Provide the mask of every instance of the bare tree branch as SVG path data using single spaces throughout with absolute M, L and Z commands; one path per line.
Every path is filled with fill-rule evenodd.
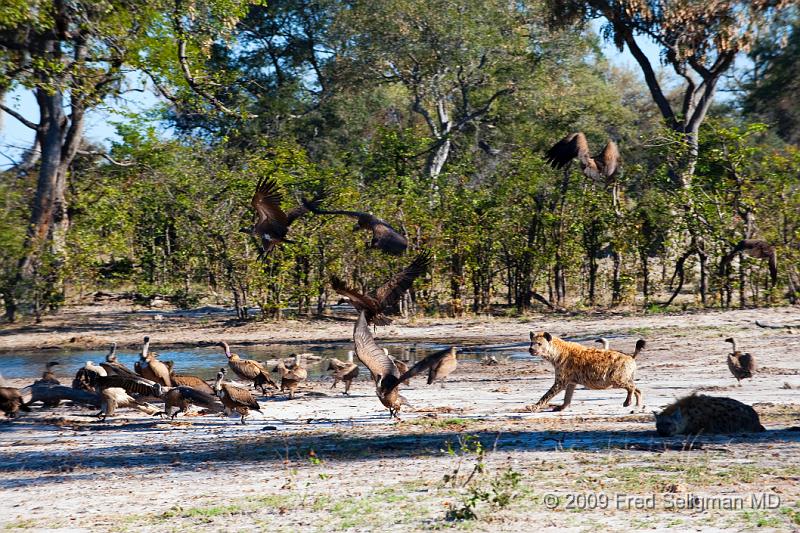
M 38 128 L 37 124 L 34 123 L 26 118 L 16 111 L 12 109 L 1 103 L 0 104 L 0 109 L 15 118 L 28 128 L 35 130 L 39 129 Z

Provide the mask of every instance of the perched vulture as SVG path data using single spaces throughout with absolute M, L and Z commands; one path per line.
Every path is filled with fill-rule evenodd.
M 59 362 L 53 361 L 47 363 L 41 378 L 33 383 L 34 386 L 39 385 L 43 385 L 56 386 L 60 385 L 60 382 L 52 371 L 53 367 L 60 364 Z M 60 400 L 56 399 L 51 400 L 43 400 L 43 405 L 46 407 L 56 407 L 60 404 Z
M 102 420 L 114 415 L 116 408 L 123 407 L 133 407 L 152 415 L 158 412 L 154 407 L 131 396 L 133 394 L 144 396 L 162 397 L 164 389 L 160 383 L 140 377 L 129 377 L 117 375 L 104 376 L 100 375 L 94 375 L 92 385 L 101 398 L 101 410 L 97 416 Z
M 355 352 L 359 359 L 371 371 L 376 387 L 376 394 L 383 405 L 388 408 L 390 417 L 396 417 L 405 401 L 399 393 L 399 385 L 404 381 L 424 371 L 436 367 L 440 361 L 451 353 L 451 348 L 430 354 L 415 364 L 405 373 L 401 374 L 392 360 L 376 342 L 370 331 L 363 310 L 354 328 L 354 336 Z
M 727 360 L 728 368 L 740 385 L 741 379 L 752 378 L 755 368 L 755 359 L 750 353 L 738 351 L 736 345 L 734 338 L 728 338 L 724 341 L 732 344 L 732 353 L 728 354 Z
M 131 370 L 123 364 L 118 361 L 116 353 L 117 344 L 115 341 L 106 357 L 105 362 L 101 362 L 100 366 L 104 368 L 108 375 L 118 375 L 133 378 L 137 377 L 136 373 Z
M 339 381 L 344 382 L 345 386 L 344 394 L 348 395 L 353 381 L 358 377 L 359 371 L 359 367 L 353 361 L 354 353 L 352 350 L 347 353 L 347 361 L 343 362 L 337 359 L 330 359 L 328 364 L 327 371 L 333 371 L 334 382 L 331 388 L 335 388 Z
M 385 283 L 374 292 L 369 294 L 362 294 L 348 287 L 345 283 L 335 276 L 331 277 L 332 288 L 338 293 L 348 298 L 355 309 L 364 312 L 368 323 L 378 326 L 390 325 L 392 321 L 382 313 L 397 304 L 406 291 L 411 287 L 415 279 L 424 274 L 429 269 L 431 258 L 429 251 L 423 251 L 414 259 L 412 263 Z
M 215 410 L 218 406 L 221 408 L 219 400 L 215 395 L 186 386 L 177 386 L 168 390 L 163 396 L 165 404 L 164 411 L 156 414 L 164 415 L 173 419 L 181 412 L 186 412 L 191 405 L 196 405 L 203 408 Z M 213 390 L 209 385 L 209 389 Z
M 222 383 L 226 370 L 225 368 L 221 368 L 217 375 L 216 380 L 213 386 L 216 396 L 220 399 L 225 408 L 227 415 L 236 410 L 241 416 L 241 423 L 245 425 L 245 418 L 251 409 L 260 412 L 260 407 L 254 396 L 249 390 L 229 384 Z
M 379 249 L 384 252 L 393 255 L 401 255 L 406 251 L 408 244 L 406 237 L 401 234 L 385 221 L 369 213 L 357 211 L 337 210 L 323 210 L 319 208 L 311 203 L 304 200 L 304 206 L 315 214 L 332 215 L 343 215 L 352 217 L 358 219 L 353 229 L 354 232 L 361 230 L 372 230 L 371 248 Z
M 584 175 L 595 181 L 605 181 L 618 171 L 620 155 L 616 143 L 610 139 L 601 153 L 595 157 L 591 156 L 586 136 L 581 131 L 566 136 L 558 142 L 545 153 L 545 161 L 556 169 L 564 168 L 573 158 L 578 158 Z
M 135 366 L 136 373 L 147 379 L 154 381 L 168 387 L 172 386 L 170 375 L 172 372 L 172 362 L 163 362 L 157 359 L 158 354 L 149 351 L 150 339 L 146 335 L 140 357 Z
M 300 383 L 306 380 L 308 375 L 307 369 L 303 366 L 299 355 L 296 355 L 293 363 L 287 364 L 282 360 L 278 363 L 275 369 L 281 376 L 281 392 L 287 389 L 289 390 L 289 399 L 294 399 L 294 394 Z
M 218 344 L 223 347 L 227 358 L 229 366 L 239 378 L 252 382 L 255 387 L 260 387 L 263 394 L 267 394 L 265 386 L 268 385 L 273 388 L 278 388 L 277 384 L 272 380 L 268 370 L 260 362 L 249 359 L 241 359 L 239 355 L 231 352 L 229 346 L 224 340 Z
M 722 260 L 720 264 L 720 274 L 725 275 L 730 264 L 737 253 L 743 252 L 752 257 L 758 259 L 767 259 L 770 273 L 771 285 L 773 288 L 777 282 L 777 277 L 778 273 L 777 266 L 777 260 L 775 247 L 763 240 L 751 239 L 744 239 L 737 244 Z
M 326 196 L 324 192 L 317 195 L 310 201 L 304 198 L 301 205 L 292 209 L 287 213 L 281 207 L 282 195 L 275 180 L 271 178 L 263 178 L 258 183 L 251 204 L 256 214 L 256 222 L 250 227 L 239 230 L 249 234 L 258 240 L 261 249 L 260 258 L 265 258 L 280 243 L 291 243 L 295 242 L 286 238 L 289 226 L 296 220 L 306 214 L 315 210 Z

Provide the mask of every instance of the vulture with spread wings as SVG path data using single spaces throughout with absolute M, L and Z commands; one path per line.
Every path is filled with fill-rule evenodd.
M 354 337 L 355 351 L 358 358 L 371 372 L 375 381 L 377 395 L 382 404 L 389 409 L 390 416 L 399 418 L 397 414 L 406 400 L 399 393 L 399 384 L 421 373 L 434 367 L 443 359 L 451 354 L 452 348 L 448 348 L 431 354 L 419 361 L 408 370 L 401 374 L 394 362 L 376 342 L 367 323 L 364 310 L 362 311 L 354 329 Z
M 401 255 L 406 251 L 408 244 L 406 237 L 401 234 L 385 221 L 367 212 L 340 210 L 327 210 L 319 209 L 318 205 L 303 200 L 304 207 L 315 214 L 332 215 L 343 215 L 352 217 L 358 219 L 352 231 L 367 230 L 372 230 L 372 239 L 370 243 L 370 247 L 380 250 L 391 255 Z
M 557 169 L 562 169 L 573 159 L 578 157 L 583 174 L 593 180 L 600 181 L 605 181 L 615 175 L 619 167 L 620 156 L 617 145 L 613 140 L 609 140 L 605 147 L 599 155 L 592 157 L 589 150 L 588 142 L 584 133 L 576 132 L 566 136 L 549 149 L 545 155 L 546 162 Z
M 251 204 L 256 214 L 256 220 L 253 226 L 241 229 L 240 231 L 250 234 L 258 240 L 261 251 L 259 255 L 263 259 L 280 243 L 291 243 L 295 242 L 286 238 L 289 226 L 296 220 L 314 209 L 321 203 L 325 196 L 324 192 L 317 194 L 312 200 L 302 199 L 302 205 L 285 212 L 281 207 L 282 195 L 275 180 L 271 178 L 263 178 L 258 183 Z
M 385 310 L 397 304 L 408 289 L 410 289 L 415 279 L 424 274 L 429 268 L 431 261 L 431 254 L 427 251 L 422 251 L 413 261 L 413 262 L 385 283 L 374 292 L 367 294 L 362 294 L 350 288 L 336 276 L 331 277 L 332 288 L 338 293 L 348 298 L 355 309 L 364 312 L 368 323 L 378 326 L 390 325 L 393 321 L 383 314 Z

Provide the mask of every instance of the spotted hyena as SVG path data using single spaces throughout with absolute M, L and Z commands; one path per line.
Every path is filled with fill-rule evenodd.
M 598 389 L 621 388 L 627 390 L 627 396 L 623 406 L 630 406 L 633 394 L 636 398 L 636 406 L 640 405 L 642 393 L 634 384 L 636 366 L 635 357 L 644 347 L 645 343 L 642 339 L 637 342 L 636 351 L 632 356 L 618 351 L 589 348 L 579 344 L 562 340 L 546 332 L 540 333 L 530 332 L 531 342 L 529 352 L 533 355 L 539 356 L 553 364 L 555 371 L 555 383 L 538 402 L 528 409 L 536 411 L 545 406 L 562 390 L 566 390 L 563 404 L 557 407 L 556 411 L 562 410 L 569 406 L 576 386 L 582 385 L 590 389 Z
M 665 437 L 681 434 L 716 433 L 718 434 L 754 432 L 765 431 L 755 410 L 750 406 L 731 398 L 692 394 L 677 401 L 668 406 L 660 413 L 655 413 L 656 427 L 658 434 Z

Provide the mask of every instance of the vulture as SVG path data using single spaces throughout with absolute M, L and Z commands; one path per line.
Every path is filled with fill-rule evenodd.
M 304 202 L 305 207 L 309 210 L 318 215 L 343 215 L 352 217 L 357 220 L 352 232 L 363 230 L 372 230 L 372 238 L 369 247 L 374 249 L 378 249 L 390 255 L 401 255 L 406 251 L 408 244 L 406 237 L 401 234 L 385 221 L 369 213 L 359 211 L 337 210 L 326 210 L 320 209 L 309 202 Z
M 333 371 L 334 382 L 331 388 L 335 388 L 339 381 L 342 381 L 345 385 L 344 395 L 349 395 L 349 390 L 352 384 L 352 381 L 356 379 L 359 373 L 358 365 L 353 362 L 354 353 L 352 350 L 348 352 L 346 363 L 336 359 L 330 359 L 328 364 L 327 371 Z
M 741 384 L 741 380 L 747 378 L 751 378 L 756 369 L 755 360 L 753 356 L 749 353 L 737 350 L 736 343 L 733 338 L 728 338 L 724 341 L 732 344 L 732 352 L 727 355 L 727 365 L 732 375 L 736 378 L 738 383 Z
M 385 326 L 391 324 L 392 320 L 385 316 L 383 312 L 397 304 L 408 289 L 410 289 L 415 279 L 427 272 L 431 262 L 431 254 L 427 251 L 422 251 L 409 265 L 386 282 L 374 292 L 367 294 L 363 294 L 348 287 L 345 283 L 335 276 L 331 276 L 331 283 L 334 290 L 341 295 L 347 297 L 356 310 L 364 312 L 368 323 L 378 326 Z
M 214 392 L 213 389 L 206 381 L 199 377 L 190 375 L 178 374 L 170 373 L 170 379 L 173 386 L 176 387 L 190 388 L 203 393 L 213 396 Z
M 610 348 L 610 344 L 608 340 L 608 339 L 602 337 L 595 340 L 596 343 L 602 344 L 602 349 L 605 350 L 609 350 Z
M 186 412 L 191 405 L 195 405 L 209 409 L 213 409 L 219 405 L 219 401 L 210 386 L 212 393 L 207 393 L 188 386 L 175 386 L 162 395 L 165 403 L 164 411 L 156 414 L 163 415 L 174 419 L 180 412 Z
M 170 377 L 172 365 L 161 361 L 157 359 L 158 354 L 149 352 L 150 337 L 145 336 L 144 342 L 140 358 L 135 369 L 143 377 L 149 380 L 157 382 L 168 387 L 172 386 Z
M 618 169 L 620 156 L 617 145 L 610 139 L 599 155 L 592 157 L 590 153 L 587 139 L 583 132 L 576 132 L 566 136 L 550 148 L 545 154 L 545 161 L 556 169 L 562 169 L 574 158 L 578 158 L 580 162 L 582 173 L 589 178 L 596 181 L 605 181 L 615 175 Z
M 267 369 L 258 361 L 246 359 L 241 359 L 238 354 L 232 354 L 228 345 L 224 340 L 218 344 L 224 348 L 226 357 L 228 358 L 228 365 L 238 377 L 253 383 L 255 387 L 260 387 L 263 394 L 266 394 L 265 385 L 278 389 L 277 384 L 273 381 Z
M 35 381 L 32 385 L 47 385 L 49 386 L 61 384 L 52 371 L 52 367 L 60 364 L 59 362 L 53 361 L 47 363 L 41 379 Z M 60 403 L 60 399 L 53 399 L 51 400 L 43 400 L 43 405 L 46 407 L 57 407 Z
M 222 383 L 226 370 L 223 366 L 218 373 L 213 388 L 217 397 L 220 399 L 225 409 L 227 415 L 236 410 L 241 416 L 241 423 L 245 425 L 245 418 L 249 413 L 251 409 L 260 412 L 260 407 L 254 396 L 249 390 L 229 384 Z
M 274 369 L 281 375 L 281 392 L 287 389 L 289 390 L 289 399 L 294 399 L 294 394 L 300 383 L 306 380 L 308 375 L 307 370 L 302 364 L 299 355 L 295 355 L 294 362 L 287 365 L 282 359 Z
M 429 356 L 435 361 L 429 368 L 427 384 L 430 385 L 435 381 L 439 381 L 444 389 L 444 383 L 447 378 L 457 367 L 457 347 L 451 347 L 434 353 Z
M 51 385 L 60 385 L 60 381 L 56 378 L 54 373 L 52 372 L 52 368 L 61 363 L 54 361 L 46 363 L 41 379 L 35 381 L 34 385 L 44 384 Z
M 133 394 L 158 397 L 163 395 L 164 389 L 160 383 L 141 377 L 129 377 L 117 375 L 104 376 L 100 375 L 94 375 L 91 383 L 94 389 L 100 395 L 101 401 L 100 411 L 97 415 L 101 420 L 105 420 L 108 416 L 113 416 L 117 408 L 124 407 L 133 407 L 141 410 L 151 415 L 155 414 L 159 411 L 151 405 L 141 401 L 131 396 Z
M 736 254 L 743 252 L 752 257 L 758 259 L 767 259 L 770 273 L 771 287 L 776 286 L 778 273 L 777 266 L 777 259 L 775 247 L 763 240 L 751 239 L 744 239 L 736 244 L 732 251 L 727 254 L 722 260 L 720 264 L 720 275 L 725 275 L 730 264 Z
M 401 375 L 408 371 L 408 366 L 405 361 L 396 358 L 390 355 L 388 348 L 383 348 L 385 355 L 394 363 Z M 404 385 L 409 385 L 409 379 L 403 381 Z
M 91 361 L 87 361 L 84 366 L 77 371 L 72 383 L 72 388 L 89 392 L 94 392 L 96 380 L 97 377 L 106 377 L 107 373 L 104 368 L 96 365 Z
M 424 371 L 435 367 L 446 356 L 450 353 L 450 349 L 430 354 L 415 364 L 407 371 L 401 374 L 395 364 L 375 341 L 368 326 L 364 312 L 362 311 L 354 329 L 354 341 L 356 354 L 361 362 L 371 371 L 376 387 L 376 394 L 383 405 L 388 408 L 390 417 L 399 418 L 397 414 L 405 402 L 403 397 L 399 394 L 399 385 L 404 381 Z
M 321 203 L 325 196 L 324 192 L 316 195 L 312 200 L 302 199 L 302 204 L 285 213 L 281 207 L 282 195 L 275 180 L 271 178 L 262 178 L 257 185 L 251 203 L 256 215 L 255 223 L 250 227 L 241 229 L 240 231 L 250 234 L 258 241 L 261 251 L 258 257 L 262 259 L 267 257 L 279 243 L 291 243 L 295 242 L 286 238 L 289 226 L 296 220 L 306 214 L 315 210 Z
M 118 361 L 116 353 L 117 343 L 113 342 L 109 352 L 106 356 L 105 362 L 101 362 L 100 366 L 104 368 L 108 375 L 118 375 L 131 378 L 135 378 L 137 374 Z
M 7 417 L 12 418 L 16 417 L 19 411 L 22 410 L 27 412 L 31 410 L 29 408 L 25 403 L 19 390 L 19 389 L 12 387 L 0 387 L 0 409 L 4 412 Z

